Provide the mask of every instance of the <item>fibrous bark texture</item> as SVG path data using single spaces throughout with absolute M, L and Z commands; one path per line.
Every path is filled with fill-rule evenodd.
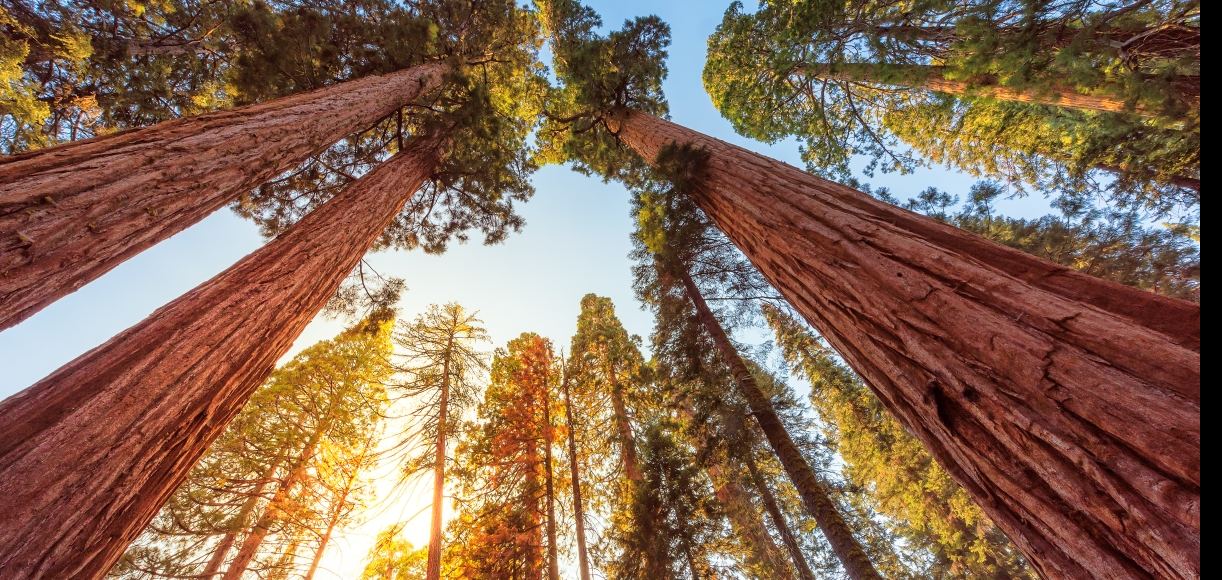
M 424 180 L 434 171 L 438 157 L 438 140 L 421 138 L 310 214 L 283 235 L 139 323 L 0 404 L 0 522 L 0 577 L 97 578 L 105 574 L 272 370 L 275 364 Z
M 1199 575 L 1200 457 L 1200 306 L 1087 276 L 893 206 L 778 162 L 643 113 L 625 112 L 614 125 L 624 143 L 650 161 L 668 144 L 692 144 L 710 152 L 705 174 L 692 194 L 702 209 L 865 380 L 882 402 L 965 488 L 1046 577 L 1195 577 Z
M 382 76 L 372 76 L 260 104 L 162 123 L 151 127 L 0 159 L 0 330 L 12 326 L 148 248 L 199 221 L 252 188 L 289 169 L 346 136 L 366 128 L 439 85 L 447 67 L 441 64 L 428 64 Z

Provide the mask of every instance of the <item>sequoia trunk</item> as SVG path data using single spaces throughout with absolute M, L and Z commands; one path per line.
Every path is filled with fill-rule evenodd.
M 275 364 L 437 164 L 440 140 L 422 138 L 348 187 L 275 240 L 126 331 L 66 365 L 38 383 L 0 403 L 0 496 L 7 499 L 0 504 L 0 566 L 6 574 L 24 577 L 97 578 L 105 574 L 268 375 Z
M 427 64 L 383 76 L 372 76 L 259 104 L 172 121 L 145 128 L 0 159 L 0 330 L 10 327 L 103 274 L 133 256 L 197 222 L 254 187 L 295 166 L 344 137 L 369 127 L 438 85 L 447 69 L 443 64 Z
M 976 500 L 1045 577 L 1195 577 L 1199 575 L 1200 459 L 1200 305 L 1093 278 L 882 202 L 860 192 L 646 114 L 627 111 L 615 123 L 620 139 L 649 162 L 668 144 L 690 144 L 708 150 L 708 164 L 692 195 L 702 209 L 865 380 L 882 402 Z

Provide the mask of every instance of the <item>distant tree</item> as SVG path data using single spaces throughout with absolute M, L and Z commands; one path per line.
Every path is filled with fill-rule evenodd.
M 457 451 L 460 459 L 455 469 L 460 485 L 458 504 L 464 513 L 455 524 L 457 534 L 452 565 L 463 578 L 490 578 L 533 579 L 552 575 L 554 551 L 548 544 L 555 541 L 554 496 L 549 450 L 552 443 L 552 428 L 548 422 L 555 363 L 550 343 L 536 334 L 524 333 L 495 352 L 491 369 L 491 380 L 478 410 L 477 421 L 469 427 Z
M 379 423 L 387 403 L 384 385 L 393 372 L 388 363 L 392 318 L 385 311 L 362 321 L 333 339 L 310 346 L 273 374 L 221 438 L 212 447 L 111 573 L 121 577 L 174 577 L 193 574 L 211 577 L 226 569 L 235 578 L 263 556 L 260 566 L 271 567 L 278 554 L 276 544 L 265 545 L 269 537 L 280 537 L 287 544 L 302 531 L 324 538 L 349 519 L 358 481 L 371 466 L 370 445 L 379 433 Z
M 425 580 L 426 570 L 428 555 L 426 548 L 417 549 L 408 541 L 400 537 L 400 530 L 398 526 L 392 526 L 379 532 L 376 540 L 367 557 L 368 562 L 361 575 L 361 580 Z
M 485 355 L 476 349 L 488 338 L 480 320 L 456 303 L 443 305 L 433 305 L 409 324 L 401 324 L 395 336 L 395 342 L 400 348 L 400 369 L 405 375 L 403 382 L 396 386 L 397 396 L 407 399 L 402 403 L 410 406 L 411 436 L 425 443 L 407 451 L 405 474 L 410 475 L 423 470 L 433 470 L 433 495 L 426 577 L 430 580 L 440 579 L 442 551 L 442 519 L 446 472 L 451 442 L 458 434 L 462 415 L 478 401 L 479 386 L 476 382 L 487 368 Z
M 842 180 L 850 176 L 849 160 L 859 154 L 872 160 L 866 170 L 907 170 L 929 159 L 1049 195 L 1103 198 L 1165 212 L 1178 208 L 1199 208 L 1199 7 L 1196 2 L 1145 3 L 1132 6 L 1078 1 L 1053 5 L 1030 2 L 924 2 L 904 7 L 857 2 L 812 2 L 797 4 L 764 0 L 755 12 L 744 12 L 741 2 L 733 3 L 710 41 L 704 84 L 720 110 L 742 134 L 769 141 L 795 136 L 804 142 L 803 155 L 811 171 Z

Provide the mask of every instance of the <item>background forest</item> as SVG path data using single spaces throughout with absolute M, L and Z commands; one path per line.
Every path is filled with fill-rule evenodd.
M 958 483 L 884 408 L 878 397 L 687 196 L 707 161 L 698 150 L 664 147 L 653 169 L 627 154 L 612 119 L 616 106 L 651 113 L 860 189 L 877 198 L 1075 270 L 1164 296 L 1200 303 L 1199 4 L 1195 2 L 733 2 L 535 2 L 368 1 L 354 2 L 52 2 L 0 0 L 0 152 L 11 155 L 431 63 L 460 63 L 429 102 L 413 102 L 239 198 L 228 206 L 0 335 L 1 396 L 10 396 L 281 233 L 404 146 L 404 136 L 447 127 L 449 151 L 408 204 L 109 574 L 121 578 L 484 578 L 664 578 L 983 577 L 1037 577 L 1037 571 Z

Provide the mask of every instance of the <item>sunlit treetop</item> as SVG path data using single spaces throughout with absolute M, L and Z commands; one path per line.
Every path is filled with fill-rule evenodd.
M 900 4 L 859 1 L 790 2 L 765 0 L 752 12 L 736 1 L 710 39 L 704 83 L 716 106 L 740 134 L 769 142 L 797 136 L 809 170 L 840 180 L 849 179 L 854 158 L 866 161 L 865 172 L 910 170 L 928 160 L 922 146 L 931 141 L 954 147 L 975 145 L 974 166 L 957 168 L 974 171 L 1005 154 L 1050 165 L 1050 169 L 1009 183 L 1040 191 L 1050 174 L 1069 175 L 1054 186 L 1051 195 L 1082 194 L 1150 205 L 1159 212 L 1190 197 L 1193 186 L 1199 191 L 1199 153 L 1193 154 L 1192 142 L 1199 142 L 1199 8 L 1190 2 L 1168 2 L 1128 9 L 1118 3 L 1083 0 L 1058 3 L 981 1 L 951 3 L 934 0 Z M 953 125 L 925 126 L 918 136 L 895 128 L 912 127 L 911 111 L 948 102 L 1008 126 L 1008 114 L 1040 118 L 1045 131 L 1040 140 L 1006 141 L 999 135 L 971 133 L 956 143 Z M 1146 114 L 1106 112 L 1006 101 L 986 88 L 996 86 L 1031 99 L 1085 95 L 1119 100 Z M 930 79 L 956 83 L 949 96 L 925 88 Z M 1062 150 L 1049 151 L 1048 143 L 1059 144 L 1068 135 Z M 990 178 L 1006 179 L 1012 176 L 989 173 Z M 893 120 L 902 114 L 909 118 L 906 123 Z
M 260 225 L 265 235 L 275 235 L 416 136 L 441 135 L 445 142 L 441 163 L 428 183 L 416 194 L 376 244 L 375 249 L 418 247 L 430 253 L 442 253 L 450 241 L 466 242 L 476 231 L 486 244 L 498 243 L 524 225 L 514 206 L 534 193 L 528 178 L 536 167 L 528 137 L 535 128 L 547 86 L 538 52 L 542 42 L 541 29 L 533 13 L 508 1 L 431 0 L 408 4 L 370 3 L 353 20 L 346 5 L 336 15 L 295 10 L 280 14 L 264 7 L 252 21 L 260 23 L 255 44 L 268 50 L 248 59 L 252 70 L 234 76 L 251 80 L 242 90 L 259 95 L 286 85 L 300 90 L 366 74 L 383 73 L 426 62 L 444 62 L 451 67 L 442 88 L 362 134 L 339 143 L 293 173 L 265 185 L 238 204 L 237 211 Z M 284 37 L 297 39 L 304 44 L 280 56 Z M 291 78 L 269 81 L 263 70 L 267 65 Z M 274 63 L 288 58 L 288 68 Z M 333 40 L 353 36 L 336 45 Z
M 538 0 L 536 4 L 552 48 L 555 73 L 561 84 L 551 94 L 544 112 L 545 119 L 539 133 L 540 145 L 539 160 L 544 163 L 571 162 L 579 172 L 632 183 L 641 180 L 642 162 L 618 143 L 607 123 L 617 110 L 626 108 L 664 116 L 668 110 L 661 84 L 667 73 L 665 60 L 670 38 L 669 26 L 654 15 L 626 20 L 621 29 L 604 34 L 600 33 L 602 20 L 594 11 L 572 0 Z
M 217 108 L 228 101 L 224 78 L 228 43 L 225 24 L 233 3 L 190 0 L 95 2 L 8 0 L 0 3 L 0 153 L 11 153 L 104 134 L 117 129 L 137 127 Z

